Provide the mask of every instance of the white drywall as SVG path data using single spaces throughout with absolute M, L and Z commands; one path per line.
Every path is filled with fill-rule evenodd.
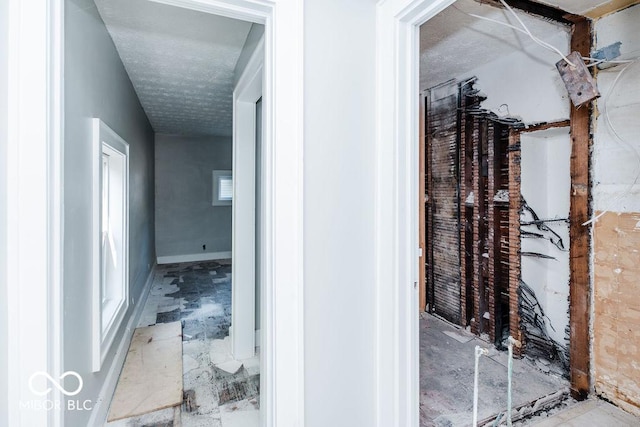
M 570 199 L 570 166 L 571 144 L 568 127 L 521 134 L 521 193 L 531 208 L 536 212 L 540 219 L 565 219 L 569 217 Z M 559 249 L 548 240 L 533 238 L 521 238 L 521 252 L 535 252 L 554 257 L 556 260 L 521 256 L 521 268 L 522 280 L 533 289 L 544 312 L 548 318 L 547 331 L 554 341 L 567 346 L 565 330 L 569 323 L 569 224 L 565 222 L 548 222 L 547 226 L 560 236 L 564 245 L 564 251 Z M 533 226 L 522 226 L 523 230 L 539 233 L 557 239 L 552 233 L 541 231 Z M 524 211 L 521 217 L 521 221 L 532 221 L 532 216 Z
M 155 261 L 154 220 L 154 169 L 153 140 L 154 134 L 116 50 L 92 0 L 66 0 L 65 4 L 64 139 L 64 264 L 63 272 L 64 296 L 64 370 L 74 370 L 83 376 L 84 388 L 74 399 L 90 400 L 95 404 L 112 366 L 120 339 L 124 336 L 128 318 L 124 321 L 99 373 L 92 373 L 91 366 L 91 305 L 92 243 L 98 236 L 93 235 L 91 206 L 92 192 L 92 150 L 91 117 L 100 118 L 130 144 L 130 199 L 129 271 L 130 295 L 134 300 L 126 316 L 130 316 L 140 299 L 143 288 Z M 74 426 L 88 425 L 89 411 L 65 411 L 65 425 Z
M 304 39 L 305 64 L 304 69 L 305 117 L 304 138 L 304 290 L 305 360 L 305 427 L 346 426 L 375 426 L 375 341 L 376 313 L 374 279 L 376 270 L 374 248 L 375 128 L 375 61 L 376 25 L 375 2 L 371 0 L 305 0 Z
M 231 206 L 212 206 L 212 170 L 231 170 L 232 160 L 232 146 L 230 137 L 188 137 L 156 134 L 155 143 L 155 177 L 156 251 L 159 259 L 179 256 L 200 254 L 204 256 L 211 254 L 207 259 L 212 259 L 216 252 L 231 252 L 231 229 L 232 225 Z
M 595 117 L 595 124 L 593 157 L 593 202 L 595 211 L 609 210 L 615 212 L 640 212 L 640 179 L 634 184 L 640 173 L 640 122 L 638 118 L 640 114 L 640 61 L 627 66 L 623 64 L 597 72 L 597 83 L 602 96 L 597 102 L 598 113 Z M 597 21 L 595 25 L 596 37 L 596 48 L 601 48 L 621 40 L 621 58 L 628 59 L 640 57 L 640 33 L 637 26 L 640 21 L 640 4 L 608 16 Z
M 508 108 L 508 115 L 521 117 L 525 123 L 560 120 L 569 118 L 569 104 L 568 95 L 557 70 L 555 64 L 560 58 L 557 54 L 544 49 L 537 45 L 530 45 L 523 51 L 517 51 L 505 56 L 500 56 L 494 61 L 474 69 L 462 75 L 458 75 L 458 81 L 475 76 L 479 79 L 475 86 L 487 96 L 487 100 L 482 103 L 482 107 L 495 112 L 499 115 L 507 115 L 507 109 L 501 105 L 506 104 Z M 550 43 L 566 53 L 569 49 L 569 33 L 565 30 L 559 30 L 556 34 L 548 39 Z
M 7 179 L 6 175 L 7 169 L 6 165 L 7 155 L 8 85 L 8 10 L 9 2 L 0 2 L 0 425 L 9 425 L 8 416 L 9 411 L 8 406 L 8 345 L 8 329 L 7 286 L 7 249 L 6 245 L 7 239 Z

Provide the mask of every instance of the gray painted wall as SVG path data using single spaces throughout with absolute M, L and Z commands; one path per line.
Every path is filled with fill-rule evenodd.
M 91 194 L 92 172 L 90 119 L 97 116 L 130 144 L 130 215 L 129 219 L 130 297 L 137 302 L 155 259 L 154 224 L 154 194 L 153 190 L 154 172 L 154 134 L 121 61 L 92 0 L 67 0 L 65 6 L 65 106 L 64 179 L 64 369 L 78 371 L 84 378 L 84 389 L 74 399 L 90 399 L 95 402 L 113 360 L 118 341 L 123 336 L 126 319 L 99 373 L 91 373 L 91 253 L 93 236 L 91 226 Z M 75 426 L 86 425 L 91 413 L 82 411 L 69 411 L 65 413 L 66 425 Z M 128 316 L 135 306 L 130 305 Z
M 230 137 L 191 137 L 157 134 L 155 147 L 156 205 L 156 250 L 158 257 L 223 252 L 231 251 L 232 237 L 232 206 L 212 206 L 212 170 L 230 170 L 232 166 L 232 141 Z
M 7 353 L 8 349 L 7 284 L 6 234 L 7 230 L 7 184 L 6 180 L 7 136 L 8 100 L 7 101 L 8 83 L 8 2 L 2 1 L 0 5 L 0 425 L 8 425 L 8 362 Z
M 234 74 L 234 89 L 238 82 L 238 81 L 257 45 L 264 33 L 264 25 L 253 23 L 248 35 L 235 67 Z

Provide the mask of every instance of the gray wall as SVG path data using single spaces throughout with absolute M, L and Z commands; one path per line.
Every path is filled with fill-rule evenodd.
M 234 87 L 237 85 L 238 81 L 257 45 L 264 34 L 264 25 L 253 23 L 248 35 L 235 67 L 234 72 Z
M 221 252 L 231 251 L 232 231 L 232 206 L 212 206 L 212 170 L 230 170 L 232 166 L 232 141 L 230 137 L 191 137 L 157 134 L 155 148 L 156 187 L 156 249 L 158 257 Z
M 8 108 L 7 99 L 8 83 L 7 79 L 8 69 L 8 2 L 2 1 L 0 5 L 0 425 L 8 425 L 8 364 L 7 353 L 8 349 L 7 284 L 6 234 L 7 204 L 6 160 L 7 156 L 7 120 Z
M 84 389 L 74 399 L 91 399 L 94 403 L 113 360 L 118 341 L 123 335 L 126 318 L 100 372 L 95 374 L 91 373 L 91 253 L 93 236 L 91 226 L 91 198 L 92 166 L 90 118 L 98 117 L 130 144 L 130 215 L 129 219 L 130 295 L 137 302 L 155 259 L 154 224 L 154 194 L 153 190 L 154 172 L 154 133 L 140 104 L 110 37 L 92 0 L 67 0 L 65 4 L 65 126 L 64 153 L 64 369 L 78 371 L 84 378 Z M 67 426 L 87 425 L 90 413 L 82 411 L 70 411 L 65 414 Z M 128 316 L 135 306 L 130 305 Z

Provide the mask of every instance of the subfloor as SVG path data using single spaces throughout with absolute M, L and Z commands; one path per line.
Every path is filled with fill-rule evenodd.
M 582 402 L 575 402 L 560 410 L 556 410 L 549 413 L 545 413 L 528 421 L 523 422 L 522 425 L 540 427 L 583 427 L 588 426 L 611 427 L 635 427 L 640 426 L 640 418 L 632 415 L 611 404 L 597 398 L 593 398 Z
M 507 407 L 507 367 L 508 357 L 506 351 L 500 352 L 492 345 L 466 331 L 428 314 L 424 314 L 420 321 L 420 427 L 442 426 L 452 427 L 472 425 L 474 378 L 474 354 L 476 345 L 489 350 L 489 355 L 480 357 L 479 368 L 478 421 L 485 421 L 505 412 Z M 525 359 L 515 359 L 513 365 L 512 401 L 514 407 L 527 406 L 543 397 L 551 402 L 564 400 L 568 392 L 569 383 L 560 376 L 543 372 L 533 363 Z
M 221 343 L 227 344 L 231 319 L 231 260 L 159 265 L 153 283 L 138 325 L 140 327 L 181 320 L 183 328 L 183 374 L 185 401 L 181 408 L 171 408 L 128 419 L 107 423 L 107 427 L 205 427 L 257 427 L 259 423 L 259 356 L 243 361 L 243 365 L 237 373 L 231 374 L 215 366 L 211 361 L 217 357 Z

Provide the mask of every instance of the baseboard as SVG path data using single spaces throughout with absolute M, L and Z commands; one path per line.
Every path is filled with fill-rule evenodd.
M 125 331 L 117 348 L 114 359 L 105 378 L 103 385 L 93 406 L 92 413 L 89 419 L 88 426 L 103 427 L 106 422 L 109 408 L 119 377 L 129 346 L 133 333 L 139 321 L 152 285 L 156 268 L 155 264 L 151 269 L 139 298 L 138 304 L 135 307 L 127 323 Z
M 157 265 L 173 263 L 189 262 L 204 261 L 226 259 L 231 259 L 232 255 L 231 250 L 226 252 L 212 252 L 192 254 L 183 255 L 163 256 L 159 256 L 157 259 Z

